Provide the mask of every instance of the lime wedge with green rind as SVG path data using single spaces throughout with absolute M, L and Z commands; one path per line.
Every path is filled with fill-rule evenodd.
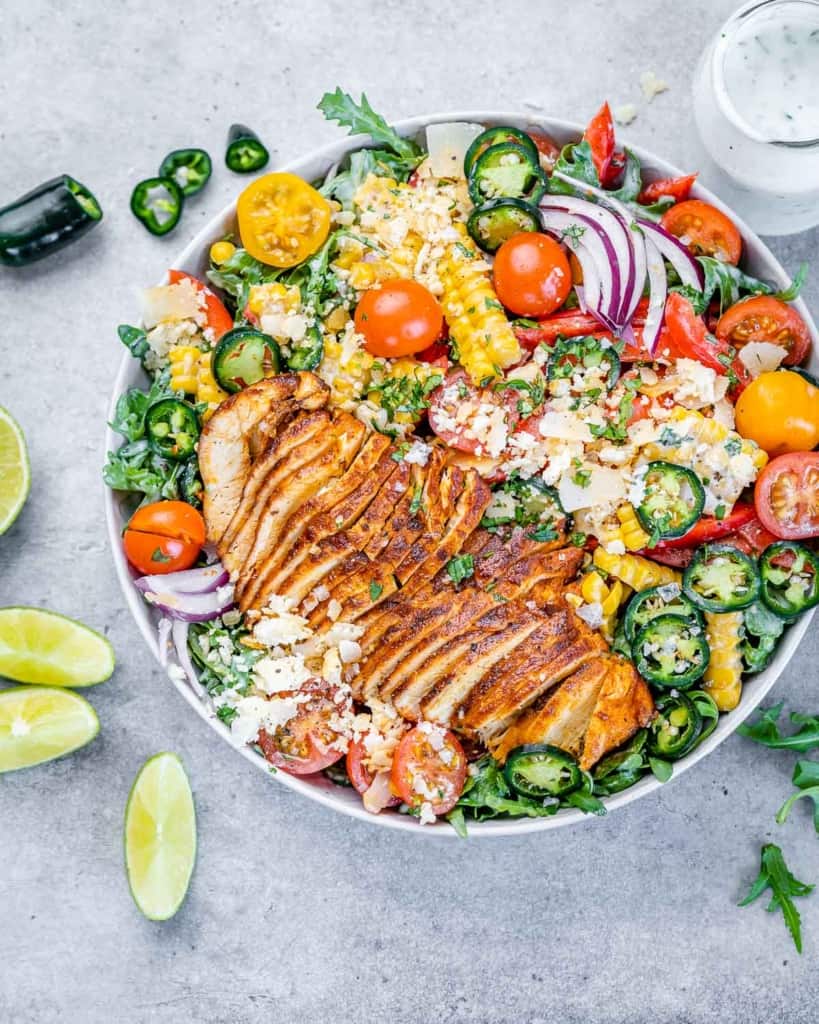
M 96 736 L 99 730 L 99 721 L 93 708 L 83 697 L 68 690 L 42 687 L 15 687 L 0 691 L 0 773 L 34 766 L 68 754 L 84 746 Z
M 20 683 L 56 686 L 80 687 L 98 684 L 110 678 L 115 666 L 114 650 L 107 639 L 83 624 L 54 612 L 32 607 L 15 606 L 0 609 L 0 675 Z
M 141 912 L 151 920 L 162 921 L 173 917 L 185 899 L 196 858 L 196 816 L 191 788 L 181 760 L 174 754 L 165 752 L 155 755 L 144 764 L 137 776 L 130 793 L 125 814 L 125 856 L 128 879 L 133 898 Z
M 31 478 L 29 461 L 25 439 L 22 430 L 8 411 L 0 406 L 0 534 L 4 533 L 17 518 L 28 496 Z

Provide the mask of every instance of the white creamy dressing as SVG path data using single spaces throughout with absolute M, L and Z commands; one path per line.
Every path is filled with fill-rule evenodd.
M 792 2 L 786 9 L 774 7 L 742 21 L 724 55 L 723 72 L 726 92 L 738 115 L 762 141 L 798 142 L 819 139 L 819 6 Z
M 694 118 L 699 137 L 693 152 L 702 173 L 700 180 L 715 191 L 758 232 L 765 234 L 790 234 L 819 224 L 819 141 L 819 96 L 819 0 L 759 0 L 746 4 L 727 21 L 703 55 L 694 78 L 693 93 Z

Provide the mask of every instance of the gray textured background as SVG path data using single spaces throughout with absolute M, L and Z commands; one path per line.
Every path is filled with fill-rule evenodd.
M 334 816 L 263 777 L 193 716 L 150 658 L 122 603 L 105 541 L 99 473 L 106 402 L 120 354 L 114 325 L 135 315 L 135 287 L 156 281 L 177 251 L 241 184 L 219 164 L 227 125 L 234 119 L 254 125 L 281 160 L 335 136 L 313 107 L 326 87 L 365 88 L 377 109 L 395 117 L 436 109 L 538 105 L 558 116 L 584 120 L 606 95 L 615 103 L 639 99 L 638 73 L 652 68 L 673 86 L 620 134 L 686 166 L 690 131 L 689 82 L 697 52 L 734 5 L 731 0 L 591 0 L 493 3 L 341 2 L 186 4 L 5 0 L 0 37 L 0 201 L 66 170 L 93 188 L 106 210 L 105 225 L 64 257 L 25 271 L 0 271 L 0 401 L 17 415 L 29 439 L 34 477 L 30 501 L 16 526 L 0 540 L 0 603 L 41 604 L 84 619 L 112 637 L 120 664 L 113 679 L 90 694 L 103 722 L 101 736 L 72 759 L 0 779 L 0 1022 L 341 1021 L 638 1024 L 650 1022 L 815 1022 L 819 997 L 819 897 L 803 902 L 806 954 L 797 958 L 780 918 L 734 904 L 757 869 L 759 844 L 776 835 L 799 877 L 819 882 L 818 842 L 802 807 L 782 829 L 772 817 L 788 790 L 792 760 L 735 737 L 670 788 L 600 821 L 527 839 L 472 843 L 422 841 Z M 199 859 L 188 900 L 175 920 L 162 926 L 144 921 L 131 903 L 122 867 L 121 822 L 128 787 L 142 761 L 163 748 L 180 752 L 192 778 L 199 815 Z M 207 192 L 190 204 L 181 228 L 166 241 L 151 239 L 127 212 L 130 187 L 154 170 L 169 148 L 204 145 L 217 159 Z M 773 695 L 802 710 L 817 710 L 816 633 L 800 650 Z M 772 246 L 790 270 L 817 251 L 816 231 Z M 819 279 L 815 271 L 806 298 L 819 313 Z

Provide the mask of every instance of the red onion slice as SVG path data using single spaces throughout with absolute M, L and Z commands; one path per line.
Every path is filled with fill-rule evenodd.
M 627 206 L 604 189 L 589 185 L 559 171 L 554 171 L 552 176 L 567 183 L 576 190 L 601 201 L 608 210 L 616 214 L 626 237 L 626 245 L 629 251 L 632 272 L 628 276 L 624 291 L 623 303 L 618 311 L 616 322 L 622 327 L 629 322 L 641 297 L 646 275 L 646 257 L 642 234 L 631 228 L 638 223 L 633 213 Z
M 645 236 L 653 242 L 662 255 L 671 265 L 677 273 L 682 284 L 690 286 L 699 291 L 703 289 L 704 277 L 702 267 L 686 247 L 673 235 L 657 224 L 648 221 L 640 220 L 639 224 Z
M 199 568 L 165 574 L 146 575 L 134 580 L 135 586 L 142 592 L 162 590 L 182 595 L 211 593 L 229 582 L 229 574 L 222 564 L 218 562 L 213 564 Z
M 183 594 L 163 589 L 158 586 L 154 589 L 144 591 L 145 600 L 164 614 L 172 619 L 188 622 L 202 622 L 216 618 L 232 608 L 234 604 L 234 589 L 232 585 L 226 585 L 214 591 L 196 594 Z
M 664 312 L 667 293 L 667 278 L 662 254 L 652 240 L 647 237 L 644 240 L 649 286 L 649 303 L 643 330 L 643 343 L 653 357 L 657 346 L 664 317 Z
M 587 304 L 593 313 L 599 313 L 604 323 L 610 330 L 614 321 L 613 311 L 618 310 L 621 303 L 621 263 L 615 243 L 597 218 L 580 212 L 570 212 L 560 208 L 541 204 L 541 221 L 544 229 L 554 234 L 576 254 L 583 270 Z M 587 265 L 592 266 L 591 295 L 586 280 Z M 584 230 L 579 238 L 571 230 L 580 226 Z M 592 204 L 584 203 L 585 207 L 597 210 Z M 595 287 L 599 296 L 598 301 L 594 301 Z
M 172 635 L 176 655 L 180 665 L 191 687 L 198 697 L 203 698 L 206 694 L 205 689 L 199 681 L 198 675 L 191 660 L 188 644 L 189 625 L 185 621 L 175 620 L 172 627 Z
M 163 669 L 168 667 L 169 649 L 172 627 L 172 620 L 162 616 L 158 624 L 158 639 L 159 659 Z

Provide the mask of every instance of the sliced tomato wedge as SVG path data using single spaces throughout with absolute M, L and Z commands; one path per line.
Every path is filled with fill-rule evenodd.
M 767 465 L 757 480 L 754 497 L 757 514 L 762 526 L 779 539 L 797 540 L 811 538 L 819 536 L 819 452 L 800 452 L 778 456 Z
M 787 365 L 798 365 L 806 359 L 812 344 L 811 336 L 806 323 L 799 313 L 784 302 L 772 296 L 754 296 L 740 301 L 728 309 L 719 320 L 716 326 L 716 337 L 738 349 L 751 342 L 767 342 L 786 348 L 789 353 L 783 362 Z
M 354 789 L 363 797 L 369 793 L 371 797 L 376 795 L 379 810 L 389 806 L 397 806 L 401 801 L 390 792 L 382 792 L 372 793 L 372 787 L 378 778 L 378 791 L 383 791 L 385 780 L 372 774 L 365 764 L 367 753 L 363 740 L 359 740 L 350 744 L 346 757 L 346 768 L 348 777 Z
M 560 154 L 561 148 L 552 138 L 544 133 L 529 131 L 527 133 L 534 143 L 539 153 L 541 166 L 548 172 L 552 170 Z
M 665 334 L 658 347 L 658 354 L 675 358 L 687 358 L 696 360 L 713 369 L 720 375 L 728 374 L 730 369 L 737 381 L 731 392 L 734 396 L 751 381 L 749 372 L 730 345 L 725 341 L 709 336 L 704 320 L 696 314 L 690 301 L 678 292 L 672 292 L 667 299 L 665 313 Z
M 507 432 L 511 432 L 520 420 L 520 414 L 516 408 L 521 394 L 513 389 L 495 390 L 491 387 L 479 388 L 472 383 L 465 371 L 459 369 L 449 374 L 442 384 L 430 394 L 428 415 L 430 427 L 449 447 L 479 456 L 490 454 L 493 425 L 499 422 L 505 423 Z M 502 417 L 496 415 L 496 410 L 501 410 Z
M 656 549 L 663 550 L 690 547 L 696 547 L 730 535 L 757 518 L 754 506 L 748 503 L 737 503 L 729 514 L 722 519 L 711 516 L 702 516 L 688 532 L 678 538 L 663 540 L 656 545 Z
M 577 310 L 563 310 L 537 321 L 537 326 L 515 325 L 513 331 L 523 347 L 531 351 L 541 343 L 551 347 L 559 337 L 568 338 L 586 336 L 610 340 L 614 344 L 617 340 L 612 333 L 603 329 L 600 323 L 593 315 Z M 650 355 L 644 345 L 642 336 L 648 305 L 648 299 L 641 299 L 636 308 L 631 323 L 634 340 L 627 342 L 620 353 L 621 362 L 630 362 L 651 359 Z
M 644 205 L 650 205 L 667 196 L 678 202 L 688 199 L 689 195 L 698 175 L 694 173 L 680 177 L 661 179 L 650 183 L 643 187 L 638 196 L 638 202 Z
M 605 187 L 612 185 L 617 179 L 625 163 L 624 154 L 615 151 L 615 134 L 613 120 L 608 102 L 605 102 L 589 123 L 584 134 L 584 138 L 591 148 L 592 158 L 601 183 Z
M 214 340 L 218 340 L 234 326 L 234 321 L 232 316 L 216 294 L 200 280 L 182 271 L 171 269 L 168 273 L 170 284 L 176 284 L 183 280 L 190 280 L 203 297 L 206 305 L 207 325 L 213 332 Z
M 314 677 L 305 682 L 297 691 L 285 691 L 275 694 L 273 700 L 300 700 L 296 715 L 272 733 L 263 730 L 259 731 L 258 744 L 267 760 L 277 768 L 293 775 L 314 774 L 335 763 L 345 754 L 338 744 L 340 736 L 330 723 L 352 705 L 348 697 L 337 700 L 338 690 L 322 679 Z
M 753 557 L 759 557 L 766 548 L 780 539 L 765 528 L 755 515 L 754 519 L 740 527 L 737 531 L 724 539 L 723 543 L 733 546 Z
M 445 814 L 454 807 L 460 797 L 465 782 L 467 767 L 466 755 L 459 741 L 452 732 L 431 723 L 421 723 L 403 736 L 396 749 L 391 774 L 392 790 L 409 806 L 415 808 L 428 803 L 435 815 Z
M 687 568 L 693 559 L 696 549 L 692 548 L 671 548 L 665 549 L 652 548 L 640 550 L 636 553 L 661 564 L 674 568 L 678 568 L 683 569 Z

